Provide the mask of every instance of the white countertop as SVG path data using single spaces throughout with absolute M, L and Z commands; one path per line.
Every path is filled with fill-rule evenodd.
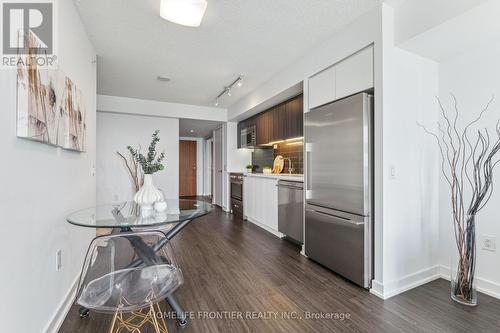
M 244 176 L 252 177 L 256 177 L 273 179 L 286 180 L 302 182 L 304 181 L 304 175 L 302 174 L 291 174 L 291 175 L 287 173 L 277 174 L 273 174 L 253 173 L 244 173 Z

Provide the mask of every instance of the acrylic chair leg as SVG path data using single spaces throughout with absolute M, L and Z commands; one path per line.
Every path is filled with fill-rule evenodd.
M 176 317 L 179 323 L 182 327 L 186 326 L 187 324 L 186 314 L 177 301 L 174 295 L 172 294 L 171 294 L 165 298 L 167 302 L 175 313 L 176 313 Z

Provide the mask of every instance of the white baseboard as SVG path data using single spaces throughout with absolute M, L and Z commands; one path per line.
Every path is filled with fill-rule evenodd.
M 370 290 L 370 294 L 371 293 L 378 297 L 382 299 L 386 299 L 384 297 L 384 289 L 383 284 L 376 280 L 372 280 L 372 286 Z
M 391 281 L 383 284 L 378 281 L 374 280 L 372 282 L 372 287 L 370 290 L 370 292 L 378 297 L 383 299 L 387 299 L 394 296 L 419 286 L 437 279 L 441 277 L 439 264 L 407 275 L 400 279 Z
M 300 254 L 305 257 L 308 258 L 308 257 L 305 252 L 305 246 L 304 243 L 301 247 L 301 249 Z
M 80 274 L 77 275 L 70 288 L 65 295 L 58 306 L 55 312 L 45 327 L 43 332 L 48 333 L 57 333 L 59 330 L 67 314 L 73 303 Z
M 498 299 L 500 299 L 500 284 L 489 280 L 484 279 L 480 277 L 477 277 L 477 290 L 482 293 Z M 450 272 L 450 267 L 442 265 L 440 267 L 440 277 L 449 281 L 451 273 Z
M 260 223 L 249 217 L 246 217 L 248 221 L 267 231 L 272 234 L 279 238 L 283 238 L 285 235 L 280 232 L 269 227 L 261 223 Z

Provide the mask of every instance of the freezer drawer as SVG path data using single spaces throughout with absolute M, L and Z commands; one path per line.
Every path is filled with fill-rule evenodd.
M 366 241 L 365 237 L 368 226 L 366 219 L 360 216 L 357 220 L 351 220 L 341 216 L 336 216 L 321 210 L 312 209 L 308 206 L 305 212 L 305 251 L 307 256 L 357 284 L 367 289 L 371 281 L 371 276 L 370 261 L 367 255 L 371 244 Z

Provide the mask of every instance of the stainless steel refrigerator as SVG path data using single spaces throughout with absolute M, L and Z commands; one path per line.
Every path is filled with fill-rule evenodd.
M 373 97 L 366 93 L 361 93 L 311 110 L 305 114 L 306 189 L 305 224 L 305 251 L 307 256 L 361 286 L 370 288 L 372 277 L 372 256 L 373 226 L 372 193 L 373 147 Z

